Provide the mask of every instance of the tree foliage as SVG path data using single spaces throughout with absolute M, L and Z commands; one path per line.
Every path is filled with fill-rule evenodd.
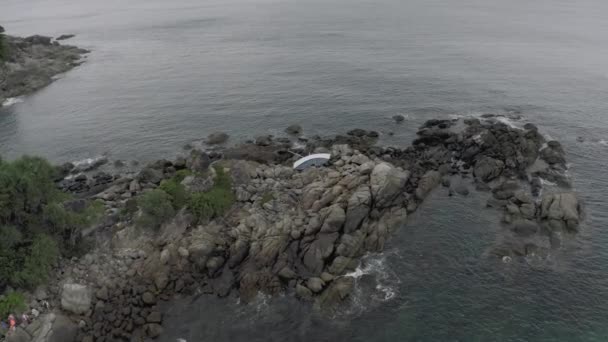
M 6 41 L 6 39 L 4 35 L 0 33 L 0 62 L 3 62 L 7 60 L 8 58 L 8 45 Z
M 83 204 L 81 211 L 77 212 L 63 205 L 70 197 L 58 190 L 54 184 L 55 170 L 46 160 L 36 157 L 25 156 L 11 162 L 0 160 L 0 290 L 8 284 L 16 286 L 32 287 L 44 281 L 59 255 L 59 250 L 68 251 L 77 244 L 80 229 L 91 224 L 100 216 L 103 210 L 97 202 L 92 205 Z

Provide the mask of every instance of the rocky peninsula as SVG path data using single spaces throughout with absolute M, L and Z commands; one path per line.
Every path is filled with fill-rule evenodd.
M 32 93 L 51 83 L 54 76 L 66 72 L 82 63 L 82 56 L 90 51 L 73 46 L 62 45 L 50 37 L 36 35 L 24 38 L 7 35 L 3 35 L 4 30 L 0 25 L 0 105 L 7 99 Z
M 432 192 L 444 187 L 457 200 L 474 192 L 488 197 L 488 207 L 502 217 L 504 228 L 488 256 L 505 263 L 520 262 L 532 258 L 543 259 L 559 250 L 564 239 L 575 234 L 583 218 L 581 205 L 570 188 L 564 151 L 558 141 L 546 141 L 535 125 L 527 123 L 521 129 L 507 125 L 496 115 L 486 115 L 480 118 L 430 120 L 420 127 L 415 140 L 406 148 L 376 146 L 378 132 L 357 129 L 332 137 L 301 137 L 301 127 L 290 126 L 287 137 L 263 136 L 234 146 L 226 145 L 227 135 L 213 135 L 204 148 L 195 148 L 174 160 L 159 160 L 143 167 L 136 173 L 94 171 L 70 164 L 61 166 L 57 186 L 75 197 L 68 205 L 82 208 L 78 201 L 100 201 L 106 210 L 103 220 L 79 234 L 92 245 L 82 256 L 61 260 L 51 281 L 31 294 L 30 308 L 42 313 L 40 318 L 24 329 L 20 328 L 8 341 L 141 341 L 163 335 L 163 316 L 158 303 L 182 296 L 238 296 L 245 304 L 259 293 L 295 296 L 324 312 L 348 302 L 354 282 L 348 274 L 357 268 L 361 257 L 368 253 L 381 252 L 395 229 L 407 229 L 407 218 Z M 291 164 L 301 156 L 319 152 L 331 153 L 331 159 L 325 166 L 296 171 Z M 551 191 L 542 185 L 547 182 L 556 183 Z M 50 304 L 49 310 L 42 307 L 43 301 Z

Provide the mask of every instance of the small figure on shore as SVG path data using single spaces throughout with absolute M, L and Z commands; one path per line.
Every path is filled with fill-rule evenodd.
M 16 320 L 13 314 L 10 314 L 8 318 L 9 324 L 9 333 L 14 332 L 16 328 Z

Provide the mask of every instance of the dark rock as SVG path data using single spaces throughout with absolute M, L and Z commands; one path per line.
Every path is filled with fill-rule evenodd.
M 302 132 L 302 127 L 299 125 L 295 124 L 287 127 L 285 130 L 288 134 L 297 135 L 301 134 Z
M 145 167 L 136 177 L 136 179 L 141 183 L 147 183 L 158 184 L 162 181 L 163 177 L 163 172 L 157 169 L 150 167 Z
M 395 122 L 399 123 L 404 121 L 405 119 L 406 118 L 402 115 L 395 115 L 392 117 Z
M 32 44 L 45 45 L 51 45 L 51 42 L 52 38 L 50 37 L 38 35 L 34 35 L 23 39 L 27 42 Z
M 517 234 L 523 236 L 530 236 L 536 234 L 539 230 L 539 229 L 538 225 L 534 222 L 530 220 L 527 220 L 523 219 L 521 220 L 517 220 L 512 223 L 512 230 Z
M 270 146 L 272 143 L 272 136 L 270 135 L 265 135 L 263 136 L 259 136 L 255 138 L 255 144 L 259 146 Z
M 73 34 L 63 34 L 56 38 L 57 41 L 65 40 L 75 37 L 75 35 Z
M 458 194 L 463 196 L 467 196 L 469 194 L 469 190 L 465 183 L 463 182 L 458 182 L 454 187 L 454 191 Z
M 211 159 L 207 153 L 196 149 L 192 149 L 189 158 L 185 162 L 187 168 L 194 172 L 202 173 L 207 170 L 211 163 Z
M 146 335 L 152 338 L 155 338 L 159 336 L 163 333 L 163 329 L 161 325 L 154 323 L 150 324 L 147 324 L 145 327 Z
M 142 295 L 142 299 L 143 303 L 148 305 L 152 305 L 156 303 L 156 299 L 154 295 L 150 292 L 146 292 Z
M 375 138 L 379 137 L 379 133 L 375 131 L 368 131 L 366 135 L 366 136 L 371 138 Z
M 355 129 L 354 129 L 347 132 L 347 134 L 353 136 L 357 137 L 361 137 L 366 136 L 367 133 L 368 132 L 362 129 L 357 129 L 359 128 Z
M 222 132 L 211 133 L 207 138 L 206 143 L 209 145 L 222 144 L 226 142 L 229 138 L 228 134 Z
M 490 181 L 500 176 L 504 168 L 504 164 L 502 161 L 489 157 L 483 157 L 475 163 L 474 171 L 474 175 L 478 178 L 486 182 Z
M 162 314 L 158 311 L 153 311 L 146 317 L 146 321 L 149 323 L 161 323 L 162 321 Z
M 1 25 L 0 27 L 0 33 L 4 33 L 5 31 L 5 30 Z

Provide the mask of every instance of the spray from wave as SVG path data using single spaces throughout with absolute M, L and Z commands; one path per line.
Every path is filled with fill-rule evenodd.
M 14 98 L 9 98 L 2 102 L 2 107 L 8 107 L 13 105 L 19 103 L 23 102 L 23 99 L 19 97 L 12 97 Z

